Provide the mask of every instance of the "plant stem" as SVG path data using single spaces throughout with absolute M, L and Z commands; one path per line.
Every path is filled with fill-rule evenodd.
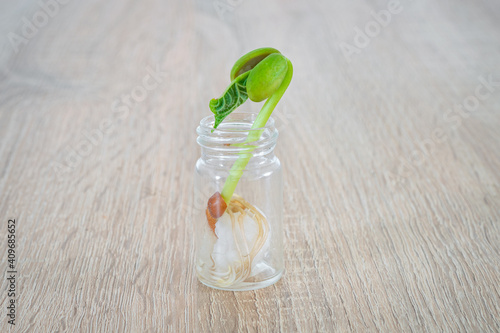
M 267 100 L 257 116 L 251 128 L 252 130 L 265 127 L 266 124 L 271 114 L 285 92 L 291 81 L 293 74 L 293 68 L 291 62 L 287 58 L 287 64 L 288 66 L 286 75 L 282 83 L 275 93 L 270 97 Z M 221 193 L 222 197 L 227 204 L 229 202 L 242 175 L 244 170 L 252 156 L 252 152 L 255 148 L 255 146 L 248 145 L 248 149 L 240 152 L 237 160 L 233 165 L 229 172 L 229 175 L 225 182 L 223 189 Z M 256 131 L 250 131 L 245 143 L 250 143 L 258 140 L 263 132 L 263 129 Z

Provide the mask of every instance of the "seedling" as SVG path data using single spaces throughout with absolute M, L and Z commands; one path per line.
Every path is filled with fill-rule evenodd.
M 231 83 L 221 97 L 210 101 L 209 106 L 215 117 L 214 129 L 216 129 L 227 116 L 248 99 L 255 102 L 266 101 L 257 116 L 251 128 L 252 130 L 246 139 L 245 144 L 257 141 L 262 133 L 260 129 L 265 126 L 271 114 L 285 92 L 291 81 L 293 73 L 293 67 L 290 61 L 277 50 L 273 48 L 261 48 L 250 52 L 238 59 L 232 69 L 230 75 Z M 244 145 L 249 148 L 244 150 L 233 165 L 226 180 L 221 193 L 217 192 L 208 200 L 206 214 L 209 225 L 215 232 L 215 225 L 230 204 L 236 187 L 252 155 L 251 153 L 253 149 L 251 145 Z M 237 204 L 242 205 L 242 201 Z

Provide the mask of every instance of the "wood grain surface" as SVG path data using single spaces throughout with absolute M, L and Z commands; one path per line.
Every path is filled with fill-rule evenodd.
M 0 6 L 0 253 L 2 266 L 0 332 L 15 332 L 500 332 L 500 2 L 494 0 L 430 1 L 256 1 L 244 0 L 170 1 L 166 0 L 78 1 L 1 1 Z M 194 274 L 193 169 L 199 154 L 195 129 L 200 119 L 209 114 L 208 100 L 219 95 L 228 83 L 230 67 L 241 54 L 263 45 L 277 48 L 293 61 L 295 72 L 292 84 L 274 114 L 281 134 L 276 151 L 284 167 L 285 251 L 286 275 L 274 286 L 251 292 L 225 292 L 210 289 L 198 283 Z M 7 218 L 16 218 L 16 326 L 7 323 Z M 259 104 L 247 108 L 257 112 Z

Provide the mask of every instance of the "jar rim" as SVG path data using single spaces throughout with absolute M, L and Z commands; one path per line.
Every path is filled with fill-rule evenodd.
M 199 125 L 196 130 L 198 135 L 197 143 L 202 147 L 202 152 L 209 154 L 219 153 L 230 154 L 245 152 L 250 148 L 253 156 L 263 155 L 268 153 L 273 150 L 276 144 L 279 133 L 274 124 L 274 120 L 271 116 L 264 127 L 258 128 L 251 128 L 257 116 L 257 113 L 241 112 L 233 112 L 214 130 L 215 117 L 213 115 L 205 117 L 201 120 Z M 254 136 L 252 141 L 249 140 L 250 135 Z
M 232 128 L 227 126 L 235 121 L 245 121 L 252 125 L 257 117 L 257 113 L 243 112 L 233 112 L 225 118 L 225 120 L 216 128 L 213 127 L 215 123 L 215 115 L 210 115 L 205 117 L 201 119 L 197 132 L 201 136 L 200 130 L 204 132 L 208 131 L 211 133 L 234 133 L 243 132 L 247 133 L 261 131 L 265 129 L 274 130 L 275 121 L 271 115 L 268 120 L 264 127 L 256 128 Z

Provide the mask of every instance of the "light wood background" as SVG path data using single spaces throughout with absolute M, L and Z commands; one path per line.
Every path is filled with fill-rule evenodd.
M 388 9 L 388 1 L 166 1 L 66 1 L 45 23 L 38 1 L 1 1 L 0 10 L 0 192 L 2 273 L 6 271 L 7 217 L 17 218 L 18 297 L 16 329 L 6 323 L 7 281 L 1 277 L 1 332 L 294 332 L 373 331 L 500 332 L 500 70 L 500 1 L 401 1 L 399 12 L 347 61 L 340 45 L 354 45 L 355 27 L 373 26 L 371 12 Z M 293 61 L 295 72 L 293 82 L 275 113 L 281 135 L 276 150 L 285 169 L 285 238 L 286 276 L 274 286 L 253 292 L 222 292 L 199 285 L 193 273 L 193 168 L 199 153 L 195 130 L 200 119 L 209 114 L 208 101 L 226 89 L 232 64 L 241 54 L 260 46 L 275 46 Z M 149 71 L 160 70 L 159 84 L 141 97 L 141 85 Z M 22 42 L 24 25 L 35 20 L 42 26 Z M 134 92 L 136 97 L 127 108 L 121 98 Z M 472 112 L 456 105 L 472 103 Z M 474 106 L 476 92 L 485 96 Z M 481 78 L 497 82 L 485 86 Z M 100 136 L 97 132 L 103 125 L 107 130 Z

